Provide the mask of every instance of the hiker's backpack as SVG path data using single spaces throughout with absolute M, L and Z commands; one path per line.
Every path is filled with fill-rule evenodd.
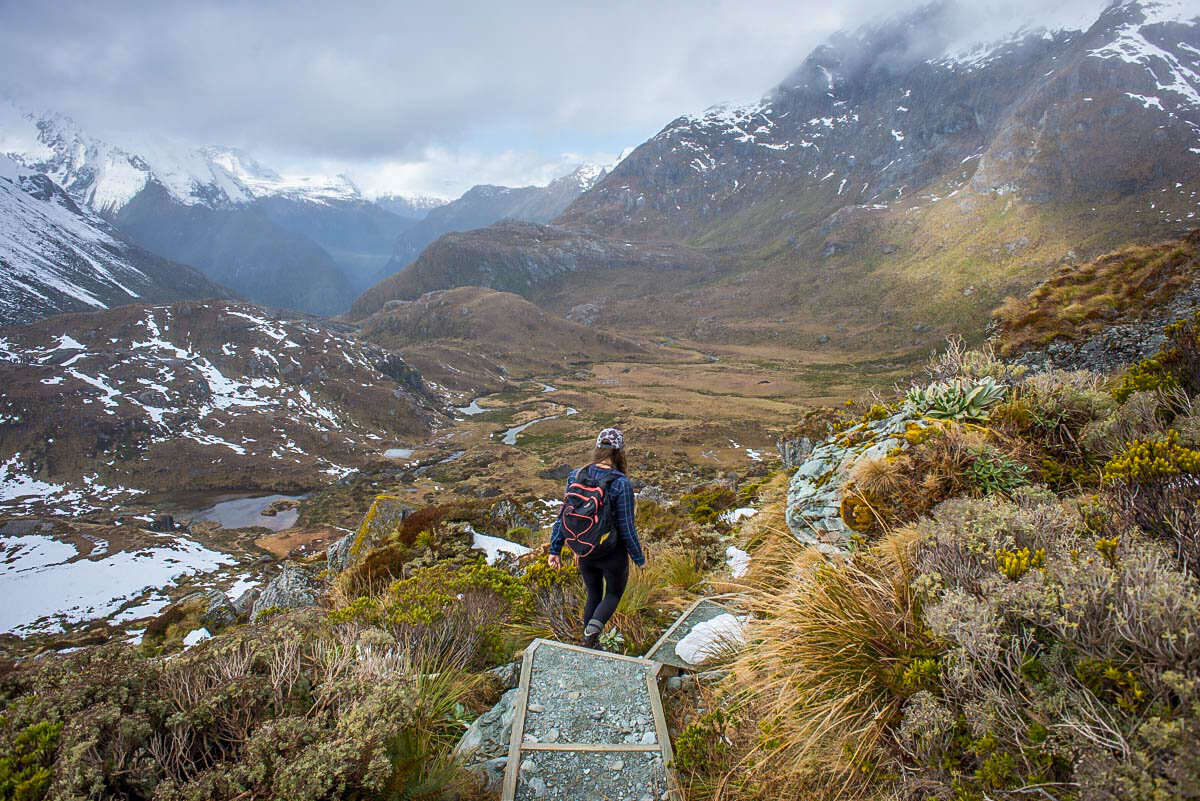
M 592 478 L 590 470 L 586 467 L 578 470 L 567 488 L 560 514 L 561 525 L 566 545 L 580 558 L 596 558 L 611 552 L 616 547 L 617 537 L 613 521 L 615 503 L 611 496 L 611 485 L 620 475 L 610 472 L 598 480 Z

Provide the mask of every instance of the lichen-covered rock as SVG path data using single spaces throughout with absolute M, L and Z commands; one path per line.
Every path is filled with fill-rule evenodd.
M 538 522 L 536 517 L 530 515 L 520 506 L 509 500 L 505 499 L 496 503 L 490 511 L 490 517 L 509 529 L 522 527 L 532 529 L 538 528 Z
M 383 494 L 376 497 L 352 539 L 348 551 L 345 567 L 364 556 L 373 548 L 395 530 L 397 526 L 413 513 L 414 509 L 396 496 Z
M 661 487 L 654 485 L 647 485 L 640 490 L 637 496 L 638 500 L 643 500 L 653 502 L 661 507 L 666 508 L 671 505 L 671 500 L 666 494 Z
M 250 618 L 254 623 L 265 610 L 272 609 L 282 610 L 316 605 L 323 591 L 321 583 L 298 565 L 289 564 L 284 566 L 282 572 L 268 583 L 254 603 Z
M 261 589 L 257 587 L 251 587 L 243 592 L 238 598 L 233 600 L 233 606 L 239 617 L 248 616 L 252 610 L 254 603 L 261 594 Z
M 907 442 L 901 437 L 909 424 L 925 425 L 912 410 L 904 409 L 884 419 L 860 423 L 819 442 L 798 466 L 790 482 L 787 497 L 787 522 L 794 536 L 803 543 L 817 547 L 828 553 L 849 551 L 853 532 L 843 519 L 842 510 L 843 496 L 852 469 L 862 459 L 886 457 L 891 450 L 907 448 Z
M 238 612 L 225 594 L 221 590 L 213 589 L 202 593 L 207 603 L 207 608 L 200 618 L 201 624 L 210 632 L 214 633 L 234 623 L 238 617 Z
M 327 566 L 328 574 L 332 577 L 345 570 L 350 565 L 350 553 L 356 537 L 356 533 L 350 533 L 336 541 L 327 548 Z
M 520 688 L 513 687 L 503 694 L 495 706 L 471 724 L 455 748 L 455 754 L 465 758 L 467 769 L 479 775 L 487 784 L 489 790 L 497 789 L 506 767 L 506 757 L 515 711 L 515 705 Z
M 776 446 L 781 458 L 782 465 L 786 468 L 794 468 L 800 465 L 813 451 L 813 441 L 807 437 L 802 437 L 798 439 L 781 439 L 777 441 Z
M 494 676 L 501 682 L 501 686 L 506 690 L 508 690 L 518 686 L 520 677 L 521 661 L 514 661 L 509 663 L 492 668 L 486 671 L 490 675 Z

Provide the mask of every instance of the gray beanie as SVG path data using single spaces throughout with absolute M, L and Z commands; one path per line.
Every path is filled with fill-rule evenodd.
M 623 432 L 616 428 L 605 428 L 597 435 L 596 444 L 596 448 L 604 448 L 623 449 L 625 444 Z

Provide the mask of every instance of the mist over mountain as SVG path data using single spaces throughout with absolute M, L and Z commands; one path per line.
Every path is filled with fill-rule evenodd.
M 1126 242 L 1180 234 L 1198 211 L 1194 187 L 1200 175 L 1200 34 L 1196 10 L 1184 3 L 1123 0 L 1068 28 L 1022 27 L 993 42 L 973 42 L 964 12 L 953 4 L 933 4 L 904 17 L 836 35 L 818 47 L 780 84 L 751 105 L 723 105 L 679 117 L 631 153 L 552 222 L 566 231 L 639 243 L 667 240 L 719 255 L 752 280 L 738 282 L 739 303 L 730 305 L 728 279 L 685 287 L 619 271 L 624 290 L 605 292 L 599 305 L 618 320 L 740 340 L 765 336 L 760 320 L 773 318 L 800 337 L 838 330 L 842 343 L 908 343 L 914 325 L 926 333 L 983 326 L 994 303 L 1039 281 L 1056 264 Z M 414 284 L 405 274 L 419 275 L 422 289 L 450 287 L 454 276 L 485 272 L 492 288 L 530 294 L 526 274 L 561 275 L 539 241 L 529 241 L 520 275 L 492 269 L 520 252 L 509 229 L 496 229 L 496 250 L 488 250 L 486 232 L 477 232 L 452 273 L 432 266 L 436 245 L 402 272 L 369 292 L 376 303 Z M 571 280 L 557 277 L 554 293 L 569 298 Z
M 582 167 L 545 187 L 477 187 L 453 205 L 427 197 L 386 196 L 369 201 L 349 178 L 341 175 L 285 177 L 237 148 L 210 147 L 190 148 L 157 141 L 143 143 L 136 152 L 90 136 L 69 118 L 53 113 L 38 115 L 0 103 L 0 152 L 59 183 L 76 202 L 107 220 L 146 250 L 194 267 L 247 298 L 270 305 L 324 314 L 344 312 L 356 295 L 382 277 L 391 274 L 441 233 L 483 226 L 505 217 L 545 221 L 555 216 L 604 173 L 600 168 Z M 400 257 L 399 267 L 387 266 Z

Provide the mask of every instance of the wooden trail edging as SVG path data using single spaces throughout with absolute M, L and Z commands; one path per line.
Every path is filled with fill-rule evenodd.
M 626 771 L 611 772 L 583 767 L 585 757 L 629 757 L 633 769 L 637 769 L 636 757 L 657 756 L 648 771 L 655 774 L 654 782 L 661 780 L 662 790 L 654 793 L 655 801 L 665 798 L 675 801 L 682 801 L 677 782 L 670 767 L 673 757 L 658 681 L 672 668 L 649 660 L 600 651 L 538 638 L 524 651 L 518 695 L 516 701 L 501 801 L 531 801 L 542 798 L 553 799 L 574 797 L 555 794 L 536 795 L 527 779 L 537 778 L 521 771 L 521 764 L 531 756 L 574 755 L 580 766 L 574 778 L 588 788 L 579 798 L 620 798 L 618 794 L 607 795 L 605 784 L 630 780 Z M 544 670 L 535 677 L 535 666 L 539 659 L 554 652 L 567 655 L 578 665 L 611 663 L 620 665 L 645 682 L 646 715 L 653 723 L 654 743 L 606 742 L 527 742 L 527 724 L 529 720 L 531 681 L 540 681 L 544 684 L 553 677 Z M 580 683 L 578 707 L 596 706 L 586 693 L 587 683 Z M 644 788 L 632 797 L 639 798 L 646 793 Z M 638 695 L 643 688 L 633 686 L 632 691 Z
M 643 657 L 633 657 L 537 638 L 524 652 L 501 797 L 502 801 L 561 801 L 652 797 L 656 801 L 682 801 L 682 794 L 672 766 L 673 757 L 659 682 L 683 670 L 695 669 L 675 655 L 674 646 L 695 624 L 735 611 L 713 598 L 701 598 L 689 606 Z M 638 706 L 646 713 L 638 718 L 653 723 L 653 733 L 645 731 L 641 742 L 630 741 L 636 734 L 621 736 L 630 728 L 627 720 L 623 728 L 592 722 L 603 719 L 603 707 L 589 720 L 586 713 L 623 692 L 630 707 Z M 557 727 L 548 742 L 530 734 L 530 714 L 544 715 L 546 704 L 531 709 L 531 694 L 541 698 L 556 693 L 562 706 L 551 711 L 560 716 L 568 736 L 561 743 Z M 574 688 L 568 699 L 561 695 L 564 687 Z

